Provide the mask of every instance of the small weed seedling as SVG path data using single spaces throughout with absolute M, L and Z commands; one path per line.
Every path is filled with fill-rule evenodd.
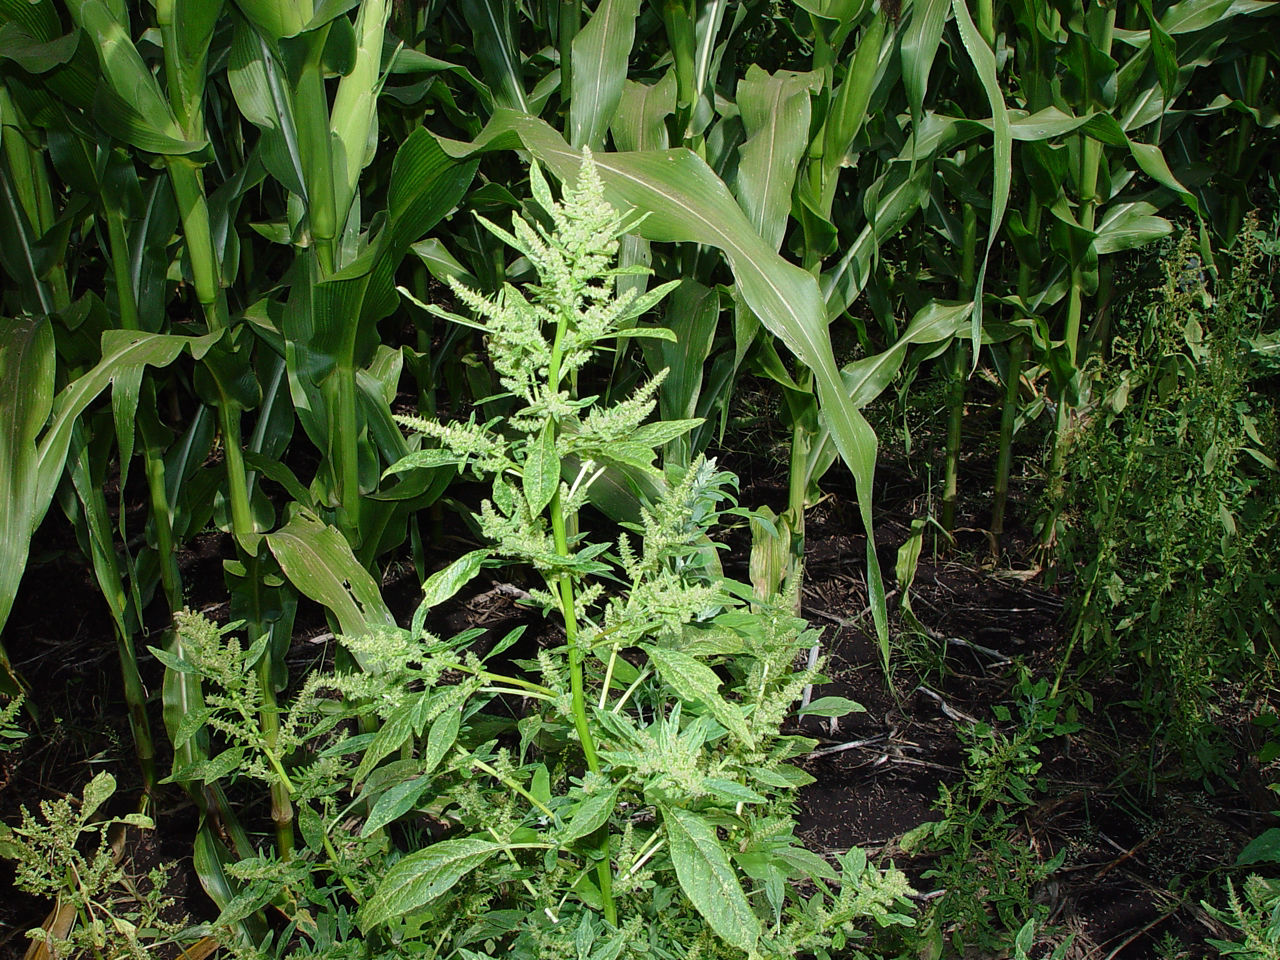
M 28 937 L 44 944 L 48 956 L 143 960 L 154 955 L 154 947 L 175 942 L 185 925 L 163 917 L 174 902 L 163 895 L 168 876 L 166 868 L 155 868 L 141 885 L 128 880 L 109 843 L 108 833 L 119 825 L 153 830 L 152 820 L 139 813 L 117 818 L 98 817 L 99 812 L 116 790 L 113 776 L 101 772 L 85 787 L 80 801 L 65 799 L 41 802 L 39 817 L 22 808 L 20 825 L 12 828 L 0 824 L 0 855 L 14 862 L 16 888 L 57 904 L 53 924 L 28 931 Z
M 1032 805 L 1035 794 L 1043 789 L 1039 743 L 1079 729 L 1079 725 L 1059 719 L 1063 696 L 1049 696 L 1049 679 L 1032 680 L 1025 672 L 1014 690 L 1019 698 L 1017 717 L 1009 707 L 998 703 L 991 708 L 998 725 L 1013 727 L 1010 733 L 984 722 L 960 731 L 966 745 L 965 778 L 958 786 L 942 785 L 937 806 L 944 819 L 920 825 L 903 838 L 903 849 L 937 851 L 938 865 L 925 874 L 946 890 L 932 905 L 930 916 L 921 931 L 923 956 L 940 957 L 947 938 L 958 953 L 972 949 L 985 956 L 1009 947 L 1017 932 L 1044 923 L 1047 911 L 1033 900 L 1034 887 L 1061 866 L 1065 850 L 1046 862 L 1016 836 L 1016 814 Z

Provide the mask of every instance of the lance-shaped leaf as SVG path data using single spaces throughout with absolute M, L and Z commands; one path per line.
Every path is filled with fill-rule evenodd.
M 204 141 L 189 141 L 173 115 L 167 98 L 135 47 L 126 28 L 103 0 L 86 0 L 77 10 L 80 24 L 92 40 L 102 67 L 103 84 L 99 89 L 100 109 L 94 111 L 94 118 L 115 136 L 143 150 L 164 155 L 188 154 L 203 148 Z
M 475 45 L 475 52 L 497 105 L 526 113 L 531 109 L 524 87 L 521 57 L 515 38 L 512 22 L 512 6 L 505 0 L 461 0 L 462 11 L 471 29 Z
M 711 825 L 696 814 L 681 808 L 664 806 L 660 808 L 670 848 L 670 855 L 682 890 L 711 927 L 723 940 L 749 953 L 753 952 L 761 934 L 759 919 L 752 910 L 734 870 Z
M 980 341 L 984 282 L 992 250 L 997 240 L 1007 205 L 1012 183 L 1012 136 L 1008 112 L 998 78 L 995 54 L 975 26 L 965 0 L 953 0 L 953 9 L 961 37 L 992 110 L 994 133 L 994 183 L 987 243 L 974 286 L 974 308 L 971 320 L 971 336 L 973 343 L 973 364 L 976 369 Z
M 76 418 L 118 377 L 124 376 L 135 367 L 168 365 L 187 348 L 198 360 L 218 338 L 216 334 L 198 338 L 117 331 L 104 333 L 102 360 L 48 403 L 53 377 L 53 343 L 47 320 L 0 320 L 0 398 L 0 466 L 6 467 L 0 478 L 8 507 L 0 521 L 4 566 L 0 576 L 0 626 L 8 615 L 25 565 L 32 532 L 43 520 L 63 472 Z M 31 445 L 40 436 L 34 452 Z M 48 420 L 42 436 L 39 432 Z
M 55 373 L 54 337 L 47 318 L 4 321 L 0 344 L 0 502 L 6 505 L 0 515 L 0 629 L 6 622 L 25 567 L 30 540 L 36 524 L 38 463 L 36 441 L 52 408 Z
M 943 30 L 951 4 L 950 0 L 913 0 L 908 20 L 900 31 L 900 47 L 902 62 L 902 77 L 913 122 L 918 125 L 923 112 L 923 105 L 932 65 L 941 41 Z
M 720 679 L 711 668 L 685 653 L 667 648 L 644 646 L 645 651 L 661 678 L 684 700 L 690 703 L 700 703 L 709 710 L 716 720 L 750 748 L 754 748 L 754 740 L 740 709 L 726 701 L 719 693 Z
M 359 925 L 366 931 L 418 909 L 448 891 L 466 874 L 475 869 L 504 849 L 502 844 L 470 837 L 442 841 L 408 855 L 394 864 L 386 873 L 370 898 L 361 906 L 358 916 Z

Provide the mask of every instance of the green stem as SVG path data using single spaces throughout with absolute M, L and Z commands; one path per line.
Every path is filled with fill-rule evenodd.
M 949 412 L 941 522 L 948 535 L 954 530 L 956 505 L 958 493 L 958 465 L 961 448 L 966 379 L 965 352 L 959 342 L 953 342 L 950 349 L 949 392 L 948 402 Z M 961 301 L 974 295 L 977 239 L 977 210 L 971 205 L 966 205 L 963 214 L 962 258 L 959 282 L 959 294 Z
M 578 643 L 578 629 L 573 577 L 567 570 L 559 574 L 555 588 L 559 593 L 566 634 L 566 644 L 569 660 L 572 707 L 575 728 L 579 736 L 588 768 L 593 773 L 599 773 L 600 765 L 587 715 L 584 692 L 582 653 Z M 608 828 L 607 823 L 600 831 L 604 856 L 596 866 L 606 921 L 617 926 L 617 912 L 612 893 L 612 869 L 610 860 Z M 559 483 L 549 505 L 555 549 L 558 556 L 566 561 L 570 556 L 566 520 Z M 563 312 L 557 321 L 548 375 L 549 388 L 554 392 L 559 392 L 564 342 L 570 320 Z
M 1042 535 L 1042 543 L 1046 548 L 1056 543 L 1057 520 L 1065 490 L 1065 459 L 1071 410 L 1065 393 L 1058 404 L 1054 441 L 1049 470 L 1049 512 Z M 1079 223 L 1084 230 L 1092 232 L 1096 221 L 1098 175 L 1103 158 L 1103 143 L 1082 135 L 1079 175 Z M 1071 268 L 1068 308 L 1064 338 L 1072 371 L 1078 370 L 1078 354 L 1086 282 L 1084 258 L 1076 257 Z M 1094 39 L 1102 53 L 1109 55 L 1114 31 L 1115 9 L 1111 8 L 1101 30 L 1101 35 Z
M 591 772 L 599 772 L 599 762 L 585 707 L 582 656 L 578 643 L 578 627 L 576 619 L 575 595 L 572 576 L 561 572 L 556 585 L 559 593 L 566 634 L 566 643 L 569 657 L 572 706 L 575 727 L 579 735 L 588 768 Z M 550 509 L 553 534 L 557 555 L 565 559 L 569 558 L 566 524 L 559 490 L 551 500 Z
M 161 581 L 171 613 L 177 612 L 183 606 L 183 592 L 180 569 L 177 560 L 177 551 L 174 546 L 172 526 L 172 513 L 167 494 L 165 466 L 162 454 L 158 448 L 144 442 L 143 453 L 151 505 L 151 514 L 160 566 Z
M 18 111 L 5 86 L 0 83 L 0 116 L 6 119 L 9 130 L 0 139 L 9 168 L 12 188 L 36 238 L 43 237 L 52 227 L 56 219 L 43 153 L 28 142 L 26 134 L 30 128 Z M 38 287 L 43 298 L 47 286 L 51 309 L 61 310 L 69 306 L 71 301 L 64 263 L 62 258 L 48 270 L 47 282 L 39 282 Z
M 324 27 L 308 35 L 311 40 L 296 91 L 296 120 L 302 153 L 303 172 L 307 194 L 310 232 L 322 278 L 333 272 L 335 265 L 335 240 L 338 228 L 330 133 L 330 113 L 323 72 L 322 56 L 329 29 Z
M 554 812 L 530 793 L 516 781 L 506 776 L 491 766 L 469 754 L 461 748 L 457 748 L 457 753 L 468 760 L 473 766 L 497 780 L 527 800 L 546 816 L 554 820 Z
M 258 680 L 262 696 L 262 706 L 259 716 L 261 730 L 267 745 L 266 753 L 281 782 L 271 784 L 271 813 L 276 832 L 278 851 L 282 860 L 291 860 L 295 849 L 293 828 L 294 814 L 291 798 L 294 788 L 278 756 L 279 730 L 279 709 L 271 677 L 272 657 L 269 649 L 259 661 L 256 668 Z
M 135 747 L 142 773 L 144 790 L 149 794 L 154 791 L 156 784 L 154 756 L 154 745 L 146 712 L 146 691 L 138 669 L 136 651 L 132 636 L 117 627 L 116 636 L 125 696 Z
M 1012 461 L 1012 438 L 1017 412 L 1021 370 L 1027 354 L 1028 338 L 1026 334 L 1018 334 L 1010 344 L 1007 378 L 1001 420 L 1000 439 L 994 495 L 991 529 L 998 549 L 1004 530 L 1004 522 L 1008 496 L 1008 487 Z
M 1018 404 L 1018 391 L 1022 367 L 1029 351 L 1029 336 L 1024 333 L 1017 336 L 1010 348 L 1009 368 L 1002 412 L 992 518 L 992 531 L 998 551 L 1004 525 L 1008 495 L 1008 484 L 1012 461 L 1012 442 Z M 1018 293 L 1024 305 L 1028 306 L 1033 275 L 1033 264 L 1023 259 L 1019 266 Z M 1031 196 L 1025 221 L 1032 235 L 1036 235 L 1039 227 L 1042 207 L 1035 198 Z
M 801 404 L 814 402 L 812 392 L 797 400 L 792 411 L 792 432 L 788 478 L 788 508 L 786 512 L 789 541 L 785 580 L 788 593 L 794 592 L 794 613 L 801 614 L 804 570 L 806 497 L 808 492 L 808 468 L 813 436 L 807 412 L 801 408 Z M 812 388 L 812 371 L 798 369 L 800 387 Z
M 977 28 L 988 46 L 994 50 L 996 42 L 996 36 L 993 0 L 978 0 L 976 10 Z
M 340 362 L 331 375 L 336 379 L 337 408 L 335 414 L 342 526 L 353 547 L 360 546 L 361 493 L 359 483 L 359 441 L 355 369 L 350 363 Z
M 123 329 L 137 330 L 140 326 L 135 294 L 130 273 L 130 260 L 123 213 L 104 193 L 104 218 L 106 222 L 112 272 L 116 283 L 121 325 Z

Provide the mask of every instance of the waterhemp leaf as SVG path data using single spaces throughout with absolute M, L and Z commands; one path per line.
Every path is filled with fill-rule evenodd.
M 355 784 L 366 779 L 380 761 L 402 747 L 413 736 L 421 732 L 425 725 L 427 714 L 436 695 L 428 691 L 417 694 L 401 705 L 387 717 L 368 748 L 359 766 L 351 778 Z
M 361 907 L 358 914 L 358 924 L 366 931 L 418 909 L 448 891 L 464 876 L 503 850 L 505 845 L 472 837 L 443 841 L 406 856 L 391 867 L 376 888 L 373 894 Z
M 412 809 L 421 797 L 432 785 L 432 777 L 422 776 L 407 780 L 390 788 L 377 800 L 361 830 L 360 837 L 367 837 Z
M 560 461 L 557 455 L 554 425 L 549 419 L 537 438 L 530 438 L 523 473 L 523 488 L 531 513 L 538 516 L 553 499 L 560 480 Z
M 611 788 L 588 796 L 578 803 L 570 817 L 564 831 L 559 838 L 561 842 L 567 844 L 593 833 L 606 823 L 616 806 L 621 784 L 616 784 Z
M 865 708 L 856 702 L 846 698 L 837 696 L 829 696 L 814 700 L 797 712 L 797 716 L 841 717 L 851 713 L 860 712 L 865 712 Z
M 749 953 L 753 952 L 761 934 L 760 922 L 751 908 L 733 868 L 710 823 L 696 814 L 681 808 L 662 805 L 660 809 L 669 844 L 670 855 L 682 890 L 715 932 L 727 942 Z
M 424 583 L 422 589 L 423 597 L 420 604 L 420 610 L 428 610 L 448 600 L 477 575 L 490 555 L 490 550 L 481 549 L 467 553 L 443 569 L 432 574 Z
M 719 693 L 720 679 L 710 667 L 679 651 L 647 645 L 643 648 L 663 681 L 667 684 L 684 700 L 691 703 L 700 703 L 708 709 L 714 717 L 741 742 L 754 749 L 754 739 L 739 708 L 727 702 Z

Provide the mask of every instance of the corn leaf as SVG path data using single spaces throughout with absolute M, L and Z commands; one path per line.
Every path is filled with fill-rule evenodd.
M 504 0 L 461 0 L 461 9 L 472 31 L 476 53 L 496 105 L 525 113 L 530 113 L 530 104 L 525 92 L 521 56 L 515 40 L 511 5 Z
M 569 115 L 569 142 L 574 146 L 598 149 L 604 145 L 604 136 L 617 110 L 627 72 L 627 62 L 634 40 L 636 19 L 639 9 L 639 0 L 603 0 L 572 42 L 572 86 Z
M 752 64 L 737 87 L 736 99 L 747 138 L 739 148 L 739 160 L 736 184 L 738 198 L 754 229 L 775 252 L 780 248 L 791 210 L 793 189 L 800 161 L 808 148 L 812 93 L 821 88 L 821 74 L 780 71 L 771 75 Z
M 286 525 L 266 538 L 269 547 L 287 577 L 301 593 L 330 609 L 337 619 L 342 633 L 358 637 L 371 626 L 395 626 L 395 620 L 382 599 L 378 584 L 354 556 L 349 545 L 338 530 L 323 523 L 311 513 L 300 509 Z

